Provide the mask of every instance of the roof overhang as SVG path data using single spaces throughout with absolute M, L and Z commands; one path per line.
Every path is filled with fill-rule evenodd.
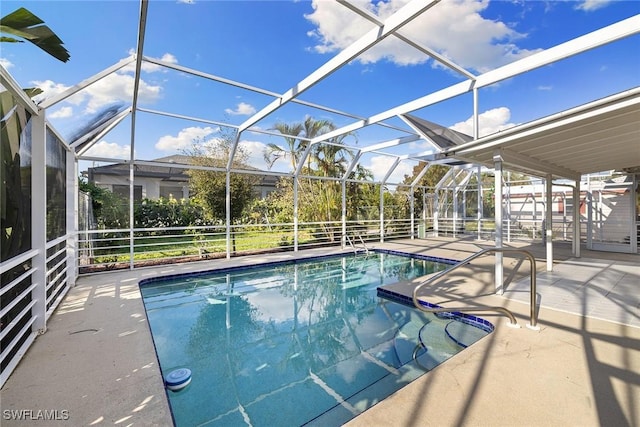
M 461 145 L 444 149 L 441 154 L 446 157 L 452 157 L 493 167 L 495 155 L 500 155 L 505 168 L 537 176 L 546 176 L 551 175 L 555 178 L 579 179 L 581 175 L 610 170 L 632 170 L 640 168 L 640 87 L 638 87 L 600 100 L 478 139 Z

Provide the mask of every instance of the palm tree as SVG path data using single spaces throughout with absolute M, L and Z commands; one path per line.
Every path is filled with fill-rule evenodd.
M 289 157 L 291 162 L 292 170 L 296 169 L 299 156 L 301 152 L 301 149 L 298 137 L 303 132 L 303 125 L 299 123 L 295 123 L 290 125 L 282 122 L 279 122 L 275 124 L 273 129 L 278 130 L 283 136 L 287 144 L 287 148 L 285 149 L 274 143 L 267 144 L 267 147 L 264 152 L 264 158 L 270 169 L 278 159 Z
M 305 137 L 309 139 L 313 139 L 320 135 L 332 130 L 335 129 L 335 125 L 331 121 L 323 119 L 324 120 L 315 120 L 310 116 L 306 116 L 305 120 L 303 124 L 304 132 Z M 313 156 L 307 156 L 307 168 L 309 173 L 311 170 L 311 165 Z M 301 141 L 301 151 L 305 151 L 308 145 L 308 141 Z
M 341 176 L 345 173 L 348 161 L 353 159 L 353 153 L 344 146 L 344 141 L 349 137 L 355 135 L 352 133 L 347 133 L 329 139 L 327 144 L 318 144 L 315 148 L 313 156 L 317 164 L 322 176 L 333 177 Z M 332 129 L 335 126 L 331 125 Z

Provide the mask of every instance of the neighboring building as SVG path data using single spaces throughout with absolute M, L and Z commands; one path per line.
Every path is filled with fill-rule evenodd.
M 134 165 L 134 199 L 138 201 L 144 199 L 173 198 L 178 199 L 189 198 L 189 177 L 184 168 L 171 167 L 171 164 L 189 164 L 189 156 L 179 155 L 175 155 L 152 160 L 155 162 L 168 164 L 167 166 L 153 165 Z M 129 197 L 129 164 L 115 164 L 104 166 L 88 168 L 87 175 L 88 181 L 125 197 Z M 259 169 L 255 169 L 261 181 L 256 187 L 256 192 L 260 198 L 265 198 L 268 194 L 276 189 L 277 176 L 261 174 Z
M 631 236 L 636 233 L 636 244 L 640 237 L 640 188 L 636 187 L 635 182 L 631 175 L 613 176 L 603 175 L 602 179 L 586 176 L 587 180 L 582 182 L 579 203 L 579 208 L 582 224 L 582 234 L 587 240 L 587 249 L 608 250 L 619 252 L 635 252 Z M 540 234 L 545 216 L 545 186 L 541 183 L 537 184 L 507 187 L 507 214 L 512 223 L 527 229 L 537 228 Z M 574 203 L 571 189 L 567 186 L 553 185 L 552 214 L 556 230 L 567 231 L 571 222 Z

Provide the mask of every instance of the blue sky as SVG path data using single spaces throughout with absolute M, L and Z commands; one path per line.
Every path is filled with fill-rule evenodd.
M 373 27 L 370 23 L 334 1 L 158 1 L 149 3 L 144 55 L 278 93 L 285 92 Z M 476 75 L 640 13 L 640 1 L 494 1 L 444 0 L 403 29 L 404 33 Z M 136 47 L 139 7 L 138 1 L 2 1 L 0 12 L 3 16 L 23 5 L 41 18 L 60 36 L 71 55 L 69 63 L 60 63 L 29 44 L 1 44 L 0 62 L 23 87 L 40 86 L 47 97 L 66 89 L 131 55 Z M 480 90 L 481 135 L 491 133 L 640 85 L 640 37 L 634 36 Z M 300 99 L 367 117 L 464 80 L 462 77 L 392 37 L 357 58 L 305 92 Z M 155 66 L 146 66 L 142 77 L 139 102 L 140 107 L 239 125 L 269 103 L 271 97 Z M 141 113 L 137 117 L 135 158 L 148 160 L 183 152 L 196 138 L 215 138 L 219 129 L 214 125 Z M 133 80 L 131 69 L 124 69 L 50 109 L 46 116 L 64 137 L 108 105 L 130 103 Z M 416 111 L 418 116 L 471 134 L 472 96 L 466 95 Z M 302 121 L 306 115 L 330 119 L 338 126 L 348 125 L 353 119 L 289 103 L 255 125 L 268 130 L 278 121 L 290 122 Z M 125 120 L 92 149 L 92 155 L 111 158 L 127 158 L 130 147 L 130 120 Z M 243 146 L 252 151 L 250 162 L 255 167 L 266 168 L 261 154 L 266 143 L 282 144 L 282 138 L 246 131 L 241 138 Z M 362 147 L 407 134 L 378 126 L 357 131 L 357 145 Z M 400 0 L 372 3 L 360 0 L 353 2 L 384 19 L 407 2 Z M 363 165 L 375 171 L 377 179 L 394 158 L 373 153 L 362 158 Z M 430 148 L 424 143 L 411 143 L 390 150 L 393 154 L 416 153 Z M 407 161 L 393 174 L 396 179 L 409 172 L 415 162 Z M 274 165 L 274 170 L 287 171 L 287 161 Z M 406 128 L 398 118 L 386 122 Z

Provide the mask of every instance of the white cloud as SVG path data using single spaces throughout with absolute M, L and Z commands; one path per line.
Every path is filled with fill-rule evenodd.
M 47 115 L 48 118 L 67 118 L 72 116 L 73 114 L 73 108 L 68 106 L 64 106 L 55 111 L 54 112 Z
M 401 32 L 409 38 L 437 51 L 465 68 L 481 71 L 485 71 L 534 53 L 535 51 L 519 48 L 514 42 L 526 36 L 517 32 L 501 21 L 482 18 L 480 13 L 488 7 L 489 1 L 463 0 L 453 0 L 440 3 L 418 17 L 402 28 Z M 321 53 L 335 52 L 343 49 L 371 29 L 374 25 L 335 2 L 313 0 L 314 12 L 306 16 L 317 28 L 308 34 L 320 41 L 313 49 Z M 389 37 L 368 51 L 359 56 L 357 60 L 364 64 L 385 60 L 401 65 L 412 65 L 426 62 L 429 57 L 394 37 Z M 357 5 L 368 10 L 384 20 L 405 5 L 409 0 L 392 0 L 374 3 L 362 0 Z
M 93 114 L 100 110 L 104 106 L 119 102 L 131 103 L 135 80 L 132 75 L 115 73 L 107 76 L 64 100 L 73 105 L 81 105 L 86 102 L 86 106 L 83 112 L 86 114 Z M 142 103 L 153 103 L 162 96 L 162 87 L 157 85 L 151 85 L 141 79 L 139 83 L 138 100 Z M 38 81 L 31 82 L 44 91 L 36 98 L 36 102 L 57 95 L 70 87 L 50 80 Z
M 225 113 L 232 115 L 250 115 L 255 114 L 256 110 L 252 105 L 242 102 L 240 102 L 236 107 L 235 109 L 228 109 L 230 108 L 225 109 Z
M 14 65 L 12 62 L 5 58 L 0 57 L 0 65 L 2 65 L 7 70 L 14 66 Z
M 611 3 L 611 0 L 585 0 L 578 2 L 575 7 L 576 9 L 585 11 L 590 12 L 604 7 Z
M 86 95 L 88 99 L 86 110 L 87 113 L 94 113 L 104 106 L 120 101 L 131 103 L 135 80 L 133 76 L 125 74 L 116 73 L 108 76 L 98 81 L 86 89 Z M 139 82 L 138 99 L 139 103 L 152 103 L 161 97 L 162 90 L 162 86 L 151 85 L 141 79 Z
M 380 155 L 371 157 L 369 165 L 362 165 L 373 172 L 375 182 L 383 179 L 395 162 L 396 157 Z M 403 180 L 405 175 L 411 175 L 413 171 L 413 165 L 407 162 L 400 162 L 388 179 L 387 183 L 401 183 Z
M 56 83 L 50 80 L 46 80 L 44 81 L 32 81 L 31 83 L 38 88 L 42 90 L 42 93 L 34 98 L 35 103 L 39 103 L 45 99 L 50 98 L 68 89 L 70 87 L 60 83 Z
M 541 85 L 536 89 L 543 91 L 551 91 L 553 88 L 553 86 L 547 85 Z
M 479 135 L 480 137 L 494 133 L 514 126 L 517 124 L 509 123 L 510 117 L 510 110 L 504 106 L 483 112 L 479 116 Z M 473 115 L 465 121 L 457 123 L 450 127 L 452 129 L 466 134 L 472 137 L 473 133 Z
M 177 136 L 169 135 L 162 136 L 155 145 L 155 148 L 161 151 L 171 151 L 175 152 L 190 148 L 194 142 L 194 141 L 207 139 L 207 137 L 219 131 L 219 128 L 205 127 L 189 127 L 181 130 Z
M 164 67 L 154 64 L 142 61 L 142 71 L 145 72 L 150 73 L 162 71 L 167 71 Z M 167 63 L 176 64 L 178 63 L 176 56 L 170 53 L 165 53 L 159 58 L 155 58 Z M 135 71 L 135 61 L 122 69 L 123 72 L 134 73 Z M 136 52 L 134 49 L 130 49 L 128 53 L 133 56 Z
M 119 159 L 125 159 L 130 157 L 130 151 L 131 147 L 128 145 L 122 146 L 116 143 L 110 143 L 104 140 L 101 140 L 90 148 L 84 155 L 85 156 Z

